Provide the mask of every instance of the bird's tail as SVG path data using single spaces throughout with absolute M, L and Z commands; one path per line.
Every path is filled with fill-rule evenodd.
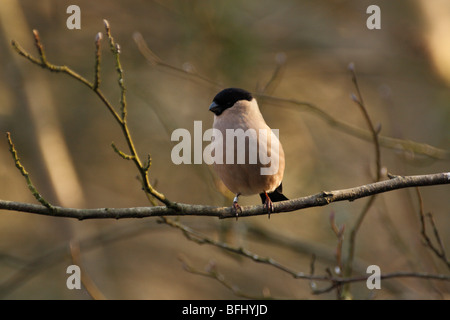
M 267 193 L 267 194 L 272 202 L 277 202 L 282 201 L 289 200 L 287 197 L 282 194 L 282 184 L 280 184 L 273 192 Z M 265 204 L 266 198 L 266 197 L 265 193 L 260 193 L 261 201 L 262 199 L 262 204 Z

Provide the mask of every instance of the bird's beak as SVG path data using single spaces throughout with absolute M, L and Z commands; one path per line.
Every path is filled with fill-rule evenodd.
M 210 106 L 209 107 L 209 111 L 214 112 L 212 113 L 217 114 L 219 112 L 219 108 L 220 108 L 218 104 L 216 102 L 212 102 Z

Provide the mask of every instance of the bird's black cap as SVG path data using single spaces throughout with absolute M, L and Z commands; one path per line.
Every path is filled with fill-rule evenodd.
M 218 93 L 214 98 L 212 103 L 208 109 L 218 116 L 225 110 L 231 107 L 238 101 L 242 100 L 246 100 L 251 101 L 253 97 L 250 92 L 243 89 L 237 88 L 227 88 Z

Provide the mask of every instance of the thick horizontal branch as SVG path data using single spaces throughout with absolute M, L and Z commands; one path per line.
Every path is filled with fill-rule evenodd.
M 75 218 L 80 220 L 89 219 L 109 219 L 140 218 L 162 216 L 209 216 L 221 218 L 235 218 L 236 216 L 231 207 L 221 207 L 202 205 L 196 205 L 177 203 L 170 207 L 162 206 L 147 207 L 113 208 L 84 209 L 68 208 L 53 206 L 52 210 L 42 205 L 0 200 L 0 209 L 38 214 L 58 217 Z M 352 188 L 333 191 L 326 191 L 313 195 L 280 202 L 274 203 L 273 209 L 273 213 L 289 212 L 301 209 L 327 205 L 333 202 L 342 201 L 352 201 L 361 198 L 398 189 L 422 186 L 428 186 L 446 184 L 450 184 L 450 172 L 433 174 L 412 176 L 395 176 L 390 179 L 374 183 Z M 257 206 L 243 206 L 239 217 L 244 217 L 268 214 L 266 210 L 261 204 Z

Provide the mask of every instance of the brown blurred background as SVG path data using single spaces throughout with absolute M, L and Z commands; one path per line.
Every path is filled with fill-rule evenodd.
M 152 153 L 151 182 L 172 201 L 195 204 L 230 205 L 230 197 L 221 193 L 207 165 L 174 165 L 171 161 L 171 132 L 178 127 L 193 131 L 194 120 L 203 120 L 204 131 L 212 125 L 213 116 L 207 109 L 214 95 L 223 87 L 240 87 L 256 92 L 268 84 L 281 58 L 287 59 L 266 94 L 309 102 L 339 120 L 367 130 L 362 114 L 349 95 L 355 91 L 347 65 L 354 62 L 365 104 L 374 124 L 381 124 L 382 135 L 429 144 L 444 150 L 450 150 L 450 3 L 446 1 L 292 1 L 123 1 L 25 0 L 0 3 L 0 132 L 3 137 L 8 130 L 35 185 L 48 201 L 58 205 L 82 208 L 148 206 L 133 165 L 113 153 L 111 142 L 127 150 L 120 129 L 99 99 L 84 86 L 65 75 L 48 72 L 19 57 L 10 44 L 12 38 L 36 56 L 31 29 L 38 29 L 50 63 L 69 66 L 90 80 L 94 77 L 94 35 L 104 31 L 102 19 L 109 20 L 114 38 L 121 47 L 129 111 L 129 125 L 141 156 Z M 200 271 L 213 262 L 229 283 L 256 297 L 268 292 L 275 298 L 306 299 L 335 299 L 335 292 L 312 296 L 308 280 L 296 280 L 281 271 L 207 245 L 199 245 L 186 239 L 180 231 L 157 223 L 157 219 L 79 221 L 0 210 L 0 297 L 8 299 L 90 299 L 86 291 L 66 289 L 66 267 L 72 263 L 67 244 L 75 240 L 80 244 L 80 265 L 107 299 L 228 299 L 237 297 L 217 281 L 184 271 L 180 256 Z M 373 182 L 375 163 L 373 144 L 339 131 L 308 110 L 261 102 L 260 108 L 270 127 L 279 129 L 286 156 L 284 193 L 291 198 Z M 329 214 L 334 211 L 338 225 L 346 224 L 344 258 L 348 248 L 348 234 L 367 199 L 282 214 L 227 221 L 212 218 L 182 217 L 178 221 L 213 238 L 249 249 L 262 257 L 271 257 L 292 269 L 309 273 L 311 254 L 317 254 L 316 274 L 324 274 L 327 267 L 334 269 L 337 240 L 330 227 Z M 448 274 L 448 268 L 421 243 L 418 199 L 414 188 L 379 195 L 360 228 L 356 248 L 355 275 L 364 274 L 368 265 L 379 265 L 383 273 L 402 271 Z M 449 283 L 420 279 L 382 280 L 382 290 L 369 291 L 364 282 L 352 285 L 354 299 L 449 299 Z M 449 171 L 449 160 L 438 160 L 410 152 L 381 148 L 382 165 L 393 174 L 410 175 Z M 11 158 L 5 138 L 0 139 L 0 199 L 36 203 Z M 449 185 L 421 188 L 424 210 L 433 214 L 444 245 L 450 248 Z M 119 93 L 113 60 L 104 39 L 101 90 L 118 107 Z M 217 86 L 163 66 L 152 66 L 139 51 L 132 37 L 135 32 L 140 32 L 152 51 L 167 64 L 195 72 L 221 85 Z M 373 3 L 381 7 L 381 30 L 366 29 L 366 8 Z M 67 7 L 73 3 L 81 8 L 81 30 L 66 29 Z M 259 196 L 242 198 L 241 204 L 259 204 Z

